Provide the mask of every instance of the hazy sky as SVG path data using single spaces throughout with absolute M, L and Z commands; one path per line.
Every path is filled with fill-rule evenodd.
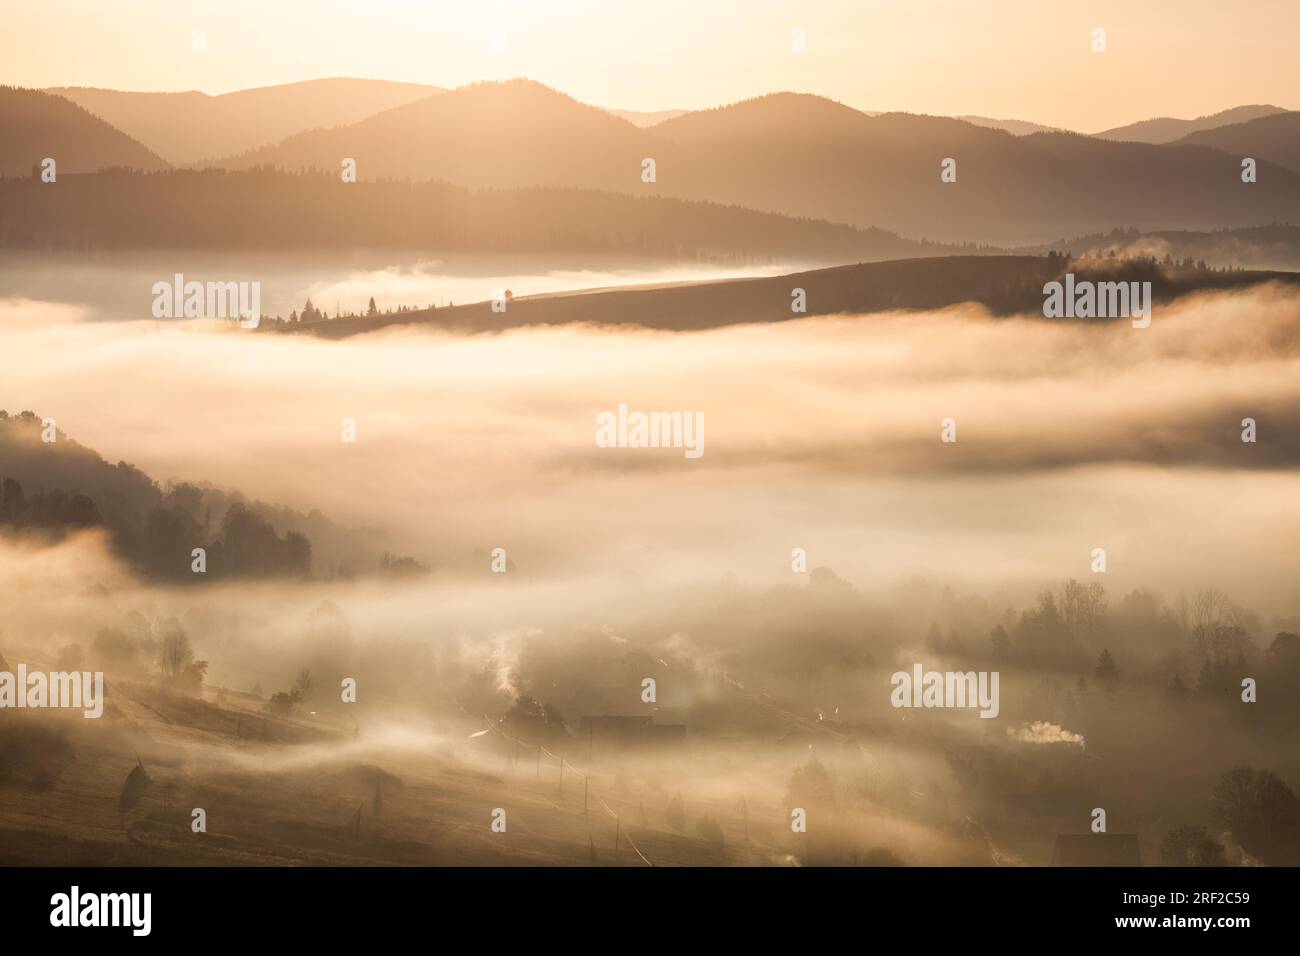
M 862 109 L 1021 118 L 1091 132 L 1158 115 L 1191 117 L 1250 102 L 1300 109 L 1300 70 L 1296 70 L 1294 43 L 1300 32 L 1300 1 L 1258 0 L 1246 5 L 1210 0 L 852 0 L 543 0 L 47 0 L 32 4 L 8 4 L 0 40 L 0 82 L 29 86 L 82 85 L 126 89 L 224 91 L 329 76 L 353 76 L 402 80 L 451 87 L 481 79 L 526 75 L 595 105 L 644 110 L 707 107 L 778 89 L 820 93 Z M 1091 31 L 1100 26 L 1107 32 L 1107 52 L 1090 52 Z M 806 31 L 807 53 L 792 53 L 792 30 Z M 192 52 L 192 32 L 206 31 L 207 53 Z M 504 37 L 504 50 L 494 50 L 494 37 Z

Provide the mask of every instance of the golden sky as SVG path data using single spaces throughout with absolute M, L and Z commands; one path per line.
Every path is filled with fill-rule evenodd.
M 1251 102 L 1300 109 L 1300 76 L 1294 44 L 1300 33 L 1300 0 L 1087 0 L 497 0 L 46 0 L 7 4 L 0 39 L 0 82 L 28 86 L 80 85 L 143 90 L 202 90 L 210 94 L 332 75 L 393 79 L 451 87 L 482 79 L 522 76 L 536 79 L 593 105 L 644 110 L 708 107 L 775 90 L 821 93 L 858 108 L 1024 119 L 1091 132 L 1158 115 L 1192 117 Z M 1091 32 L 1106 29 L 1107 52 L 1090 52 Z M 806 31 L 807 53 L 792 53 L 792 30 Z M 192 52 L 192 31 L 205 31 L 207 52 Z

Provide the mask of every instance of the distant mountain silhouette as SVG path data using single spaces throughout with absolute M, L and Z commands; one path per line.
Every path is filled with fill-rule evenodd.
M 1014 241 L 1031 236 L 1042 238 L 1128 225 L 1143 229 L 1247 227 L 1281 220 L 1300 222 L 1300 177 L 1277 168 L 1269 194 L 1243 195 L 1237 163 L 1227 156 L 1186 147 L 1109 142 L 1063 131 L 1017 136 L 948 118 L 893 113 L 870 117 L 837 103 L 816 97 L 778 94 L 714 110 L 694 112 L 646 132 L 673 142 L 681 153 L 683 186 L 677 187 L 669 160 L 659 163 L 660 186 L 689 198 L 703 197 L 790 214 L 876 225 L 904 234 L 940 240 Z M 947 156 L 957 160 L 957 183 L 940 182 L 940 164 Z
M 1058 132 L 1067 131 L 1060 128 L 1027 121 L 1012 119 L 997 119 L 975 115 L 962 115 L 955 118 L 978 126 L 1002 130 L 1017 136 L 1021 136 L 1039 132 Z
M 1164 144 L 1173 142 L 1196 132 L 1212 129 L 1286 111 L 1279 107 L 1268 105 L 1245 105 L 1189 120 L 1161 117 L 1138 122 L 1096 133 L 1095 137 L 1112 140 Z
M 1177 142 L 1181 144 L 1201 144 L 1215 147 L 1232 155 L 1239 162 L 1242 157 L 1251 157 L 1259 161 L 1270 161 L 1300 174 L 1300 112 L 1284 112 L 1190 134 Z
M 639 128 L 647 128 L 682 115 L 689 111 L 679 109 L 645 112 L 626 110 L 611 109 L 607 112 L 626 120 Z
M 472 187 L 512 188 L 544 185 L 589 189 L 617 188 L 629 176 L 637 182 L 647 133 L 625 120 L 528 81 L 477 84 L 405 105 L 341 128 L 314 130 L 288 138 L 284 142 L 210 164 L 232 169 L 268 164 L 294 170 L 310 168 L 337 171 L 344 156 L 356 159 L 360 179 L 440 179 Z
M 711 110 L 697 110 L 644 129 L 530 81 L 479 84 L 412 103 L 346 127 L 309 132 L 218 164 L 235 168 L 265 163 L 290 169 L 338 170 L 342 157 L 356 157 L 360 178 L 441 179 L 471 187 L 557 186 L 713 201 L 794 216 L 871 226 L 942 241 L 1031 242 L 1131 225 L 1144 230 L 1257 226 L 1280 220 L 1300 222 L 1300 175 L 1277 167 L 1261 171 L 1258 187 L 1242 192 L 1237 163 L 1230 157 L 1204 148 L 1115 142 L 1062 132 L 1017 136 L 950 118 L 893 113 L 870 116 L 823 97 L 783 92 Z M 957 183 L 940 182 L 941 161 L 957 159 Z M 656 182 L 642 182 L 643 161 L 655 159 Z
M 30 176 L 46 157 L 55 159 L 58 177 L 118 166 L 149 170 L 167 168 L 166 161 L 129 136 L 65 98 L 36 90 L 4 86 L 0 90 L 0 177 Z
M 353 123 L 382 111 L 442 92 L 441 88 L 417 84 L 353 78 L 332 78 L 250 89 L 214 96 L 198 92 L 133 92 L 80 87 L 57 87 L 49 91 L 66 97 L 131 136 L 174 163 L 190 163 L 274 143 L 305 130 Z

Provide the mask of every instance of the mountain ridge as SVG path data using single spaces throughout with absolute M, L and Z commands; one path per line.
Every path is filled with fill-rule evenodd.
M 1175 144 L 1209 146 L 1230 153 L 1239 158 L 1249 157 L 1272 162 L 1300 174 L 1300 112 L 1281 112 L 1246 121 L 1195 132 L 1179 140 Z
M 1265 103 L 1239 106 L 1190 119 L 1182 119 L 1170 117 L 1157 117 L 1098 132 L 1093 135 L 1099 138 L 1127 141 L 1144 142 L 1155 145 L 1170 143 L 1194 133 L 1273 114 L 1288 111 Z
M 403 103 L 444 92 L 443 88 L 401 82 L 344 77 L 331 77 L 234 91 L 213 95 L 195 91 L 171 92 L 125 91 L 88 87 L 51 87 L 48 91 L 64 96 L 145 144 L 172 163 L 197 163 L 219 154 L 229 154 L 275 142 L 308 129 L 350 124 Z
M 1020 136 L 953 118 L 901 113 L 865 114 L 837 101 L 811 94 L 776 93 L 685 114 L 644 129 L 529 80 L 473 85 L 407 104 L 344 128 L 317 130 L 211 165 L 236 169 L 265 164 L 289 169 L 337 169 L 342 157 L 355 157 L 360 179 L 443 180 L 475 189 L 545 187 L 596 189 L 730 204 L 782 215 L 875 227 L 943 242 L 1024 243 L 1130 225 L 1144 229 L 1204 229 L 1258 226 L 1277 220 L 1300 221 L 1300 174 L 1272 166 L 1250 194 L 1242 194 L 1236 160 L 1198 145 L 1164 146 L 1103 140 L 1071 132 L 1041 132 Z M 957 182 L 942 182 L 941 162 L 957 159 Z
M 56 175 L 96 172 L 101 169 L 119 167 L 159 170 L 170 166 L 164 159 L 130 136 L 66 98 L 39 90 L 0 85 L 0 127 L 6 134 L 0 142 L 0 177 L 27 176 L 47 158 L 54 158 Z

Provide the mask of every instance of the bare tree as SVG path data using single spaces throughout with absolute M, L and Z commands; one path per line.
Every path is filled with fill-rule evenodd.
M 190 640 L 183 630 L 176 628 L 167 633 L 160 641 L 158 655 L 158 665 L 165 683 L 174 683 L 185 673 L 186 668 L 195 660 Z
M 293 687 L 302 701 L 310 700 L 314 687 L 314 681 L 309 669 L 302 669 L 296 677 Z

